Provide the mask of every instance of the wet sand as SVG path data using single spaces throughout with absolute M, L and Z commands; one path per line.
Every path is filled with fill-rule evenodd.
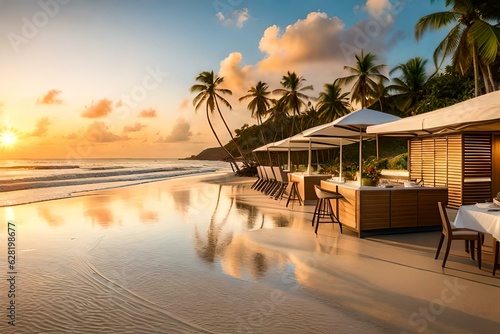
M 490 333 L 500 331 L 500 278 L 491 276 L 491 259 L 486 257 L 481 271 L 464 251 L 462 242 L 454 242 L 445 270 L 434 258 L 440 232 L 417 233 L 360 239 L 348 231 L 341 235 L 337 226 L 322 224 L 316 237 L 310 222 L 314 205 L 285 207 L 285 201 L 276 201 L 250 189 L 253 179 L 232 177 L 228 174 L 215 173 L 87 193 L 78 193 L 78 197 L 0 208 L 0 274 L 8 279 L 7 246 L 7 221 L 14 222 L 16 235 L 15 298 L 10 298 L 3 292 L 0 298 L 0 333 L 402 333 L 469 333 L 473 332 Z M 16 327 L 7 325 L 8 303 L 15 299 Z M 9 282 L 4 278 L 0 284 L 0 291 L 9 291 Z

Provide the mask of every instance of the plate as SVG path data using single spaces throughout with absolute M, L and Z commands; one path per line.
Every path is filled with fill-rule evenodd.
M 484 209 L 487 209 L 498 208 L 497 206 L 492 203 L 488 202 L 486 203 L 476 203 L 476 207 Z

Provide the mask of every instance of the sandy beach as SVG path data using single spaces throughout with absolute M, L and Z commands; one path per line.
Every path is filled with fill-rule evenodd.
M 15 288 L 15 298 L 2 292 L 0 332 L 5 333 L 428 333 L 492 333 L 500 331 L 500 278 L 491 276 L 491 259 L 486 256 L 481 271 L 463 250 L 463 243 L 455 241 L 445 270 L 434 256 L 440 232 L 389 235 L 360 239 L 348 231 L 341 235 L 337 226 L 322 224 L 316 237 L 310 221 L 315 205 L 285 207 L 285 201 L 276 201 L 250 188 L 254 179 L 235 177 L 227 173 L 212 173 L 113 189 L 81 193 L 69 198 L 0 208 L 0 253 L 1 291 Z M 12 271 L 7 260 L 8 222 L 14 228 L 16 260 Z M 9 304 L 15 300 L 15 326 L 9 325 Z M 14 285 L 8 279 L 14 275 Z

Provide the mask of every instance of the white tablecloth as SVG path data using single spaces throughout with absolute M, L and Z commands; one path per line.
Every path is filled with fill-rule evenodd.
M 487 211 L 490 210 L 500 209 L 492 204 L 491 205 L 479 204 L 481 206 L 473 205 L 464 205 L 459 208 L 454 225 L 458 228 L 469 228 L 493 235 L 498 240 L 500 240 L 500 211 Z

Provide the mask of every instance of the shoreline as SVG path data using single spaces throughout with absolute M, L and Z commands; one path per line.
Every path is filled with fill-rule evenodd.
M 486 258 L 481 271 L 464 251 L 462 243 L 453 243 L 446 269 L 434 257 L 440 232 L 380 236 L 360 239 L 347 231 L 340 235 L 338 226 L 322 223 L 317 236 L 310 224 L 314 205 L 286 207 L 284 201 L 276 201 L 249 187 L 255 179 L 235 176 L 232 172 L 216 172 L 116 188 L 85 191 L 63 201 L 56 200 L 0 209 L 16 219 L 23 260 L 18 264 L 21 277 L 32 282 L 19 294 L 19 332 L 98 332 L 102 327 L 118 333 L 123 330 L 154 333 L 199 331 L 218 333 L 267 333 L 271 332 L 306 333 L 356 332 L 384 333 L 405 331 L 412 332 L 486 332 L 500 327 L 499 317 L 500 278 L 491 276 Z M 84 321 L 90 315 L 94 321 Z
M 192 172 L 181 175 L 166 176 L 161 178 L 157 178 L 141 180 L 102 182 L 98 180 L 89 178 L 79 183 L 59 186 L 53 185 L 46 187 L 42 186 L 15 190 L 1 191 L 0 207 L 16 206 L 41 202 L 75 197 L 84 195 L 79 195 L 75 196 L 75 194 L 133 186 L 155 182 L 159 182 L 182 178 L 188 178 L 206 175 L 222 173 L 235 174 L 231 172 L 217 171 L 201 171 L 199 172 Z M 44 191 L 49 188 L 53 190 L 49 195 Z

